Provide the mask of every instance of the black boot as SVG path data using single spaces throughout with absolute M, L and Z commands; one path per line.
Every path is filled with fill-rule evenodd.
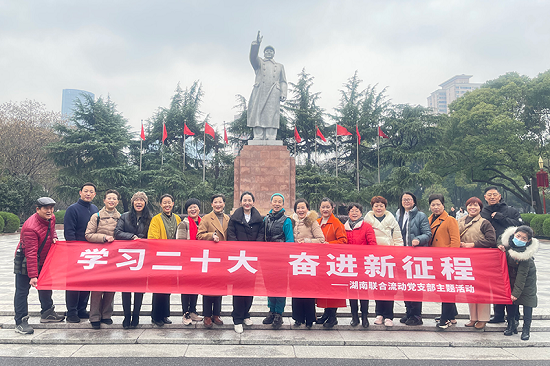
M 327 320 L 329 316 L 328 308 L 325 308 L 324 312 L 322 316 L 316 319 L 316 324 L 324 324 Z
M 508 315 L 507 318 L 507 327 L 503 334 L 506 336 L 510 336 L 518 333 L 517 326 L 518 328 L 518 323 L 515 319 L 515 317 L 513 314 L 512 316 Z
M 359 323 L 359 317 L 358 312 L 352 312 L 352 319 L 350 323 L 351 326 L 356 327 Z
M 532 319 L 532 307 L 523 306 L 523 310 L 524 308 L 523 324 L 522 329 L 521 340 L 527 341 L 530 337 L 530 330 Z
M 337 318 L 336 315 L 336 308 L 330 308 L 329 311 L 329 316 L 327 320 L 323 325 L 324 328 L 332 328 L 336 325 L 338 324 Z
M 123 329 L 130 329 L 130 327 L 131 321 L 130 316 L 125 316 L 122 324 L 123 325 Z
M 362 326 L 363 328 L 367 328 L 369 327 L 368 314 L 366 313 L 362 313 Z

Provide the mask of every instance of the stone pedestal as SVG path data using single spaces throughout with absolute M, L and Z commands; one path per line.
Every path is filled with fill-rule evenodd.
M 267 214 L 271 208 L 270 203 L 271 194 L 280 193 L 285 197 L 284 208 L 288 213 L 292 212 L 295 199 L 296 181 L 296 173 L 295 160 L 285 146 L 256 146 L 246 145 L 235 159 L 234 164 L 234 208 L 240 207 L 240 196 L 242 192 L 249 191 L 253 193 L 255 197 L 255 206 L 259 211 L 263 215 Z

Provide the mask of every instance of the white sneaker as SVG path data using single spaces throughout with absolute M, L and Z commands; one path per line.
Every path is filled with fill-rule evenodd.
M 384 320 L 382 315 L 378 315 L 380 316 L 376 316 L 374 323 L 374 324 L 379 325 L 380 325 L 384 324 Z
M 254 324 L 252 320 L 249 318 L 245 318 L 243 321 L 244 325 L 250 326 Z
M 243 325 L 241 324 L 236 324 L 235 326 L 234 324 L 234 329 L 236 333 L 240 334 L 243 333 L 244 329 L 243 330 Z
M 394 325 L 393 321 L 391 319 L 387 318 L 386 320 L 385 318 L 384 324 L 386 327 L 390 327 Z
M 192 319 L 189 317 L 184 316 L 182 321 L 183 325 L 184 325 L 188 326 L 192 324 Z
M 197 313 L 193 312 L 191 312 L 190 315 L 191 320 L 196 321 L 202 321 L 203 319 L 203 317 L 198 315 Z

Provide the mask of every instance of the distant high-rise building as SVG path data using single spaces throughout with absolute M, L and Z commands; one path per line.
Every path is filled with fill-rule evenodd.
M 63 116 L 69 119 L 73 116 L 74 112 L 73 110 L 75 106 L 75 102 L 77 99 L 84 103 L 84 95 L 90 96 L 93 100 L 96 96 L 92 93 L 87 91 L 74 89 L 63 89 L 62 96 L 62 107 L 61 111 Z
M 428 107 L 438 114 L 449 113 L 448 105 L 463 95 L 464 93 L 478 89 L 481 85 L 481 83 L 470 83 L 469 79 L 473 76 L 463 74 L 461 75 L 457 75 L 450 79 L 439 85 L 442 88 L 433 92 L 427 99 Z

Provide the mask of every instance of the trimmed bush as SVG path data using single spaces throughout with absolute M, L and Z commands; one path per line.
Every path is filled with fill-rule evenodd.
M 544 235 L 543 228 L 544 221 L 550 216 L 543 214 L 538 214 L 530 220 L 530 225 L 534 232 L 536 236 Z
M 531 220 L 537 215 L 533 213 L 524 213 L 520 215 L 522 219 L 526 225 L 530 225 Z
M 56 224 L 64 224 L 64 218 L 66 210 L 61 210 L 54 212 L 54 213 L 56 220 Z
M 4 221 L 4 220 L 0 215 L 0 232 L 3 232 L 4 226 L 5 226 Z
M 18 216 L 14 214 L 7 212 L 0 212 L 0 216 L 3 218 L 5 226 L 4 227 L 3 232 L 6 233 L 16 233 L 20 226 L 20 220 Z
M 546 219 L 543 224 L 543 230 L 544 236 L 549 236 L 550 238 L 550 217 Z

